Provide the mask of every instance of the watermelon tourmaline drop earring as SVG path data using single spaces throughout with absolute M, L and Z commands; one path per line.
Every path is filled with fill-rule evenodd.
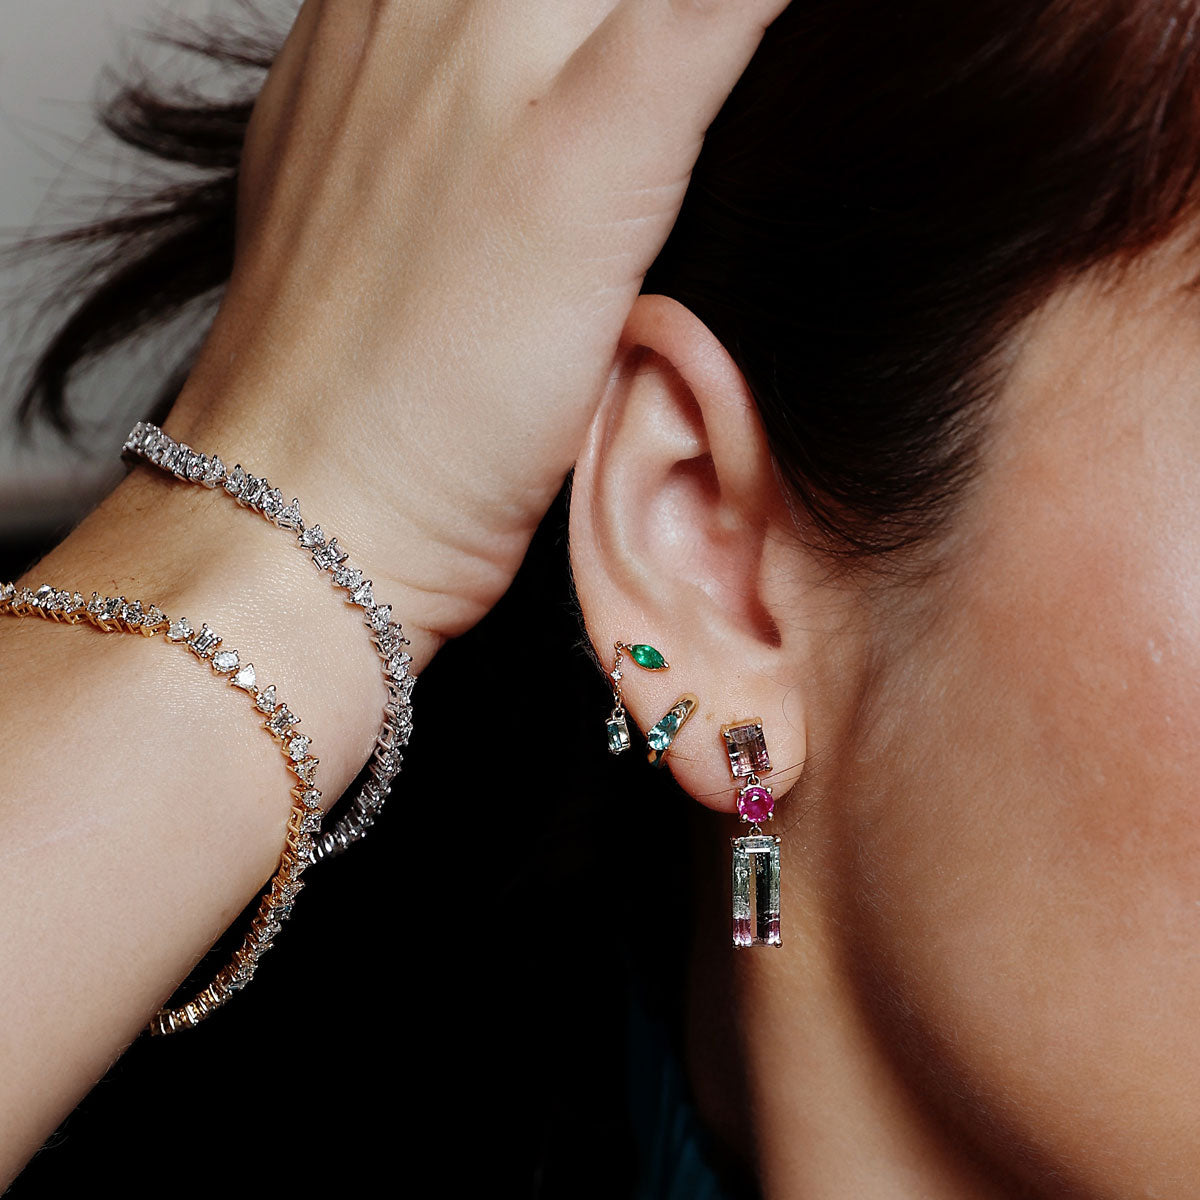
M 780 920 L 780 838 L 762 833 L 761 822 L 773 820 L 774 800 L 771 788 L 762 784 L 760 777 L 772 770 L 760 718 L 750 718 L 724 725 L 721 734 L 735 785 L 739 787 L 736 803 L 739 819 L 750 824 L 751 832 L 745 836 L 733 838 L 732 891 L 733 946 L 781 945 Z

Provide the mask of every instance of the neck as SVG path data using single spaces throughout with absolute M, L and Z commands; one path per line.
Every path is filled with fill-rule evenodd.
M 732 950 L 729 936 L 727 837 L 713 837 L 713 814 L 703 813 L 692 861 L 696 863 L 697 942 L 692 955 L 686 1036 L 688 1072 L 703 1121 L 723 1145 L 754 1172 L 766 1200 L 1009 1200 L 1025 1193 L 990 1162 L 970 1151 L 965 1134 L 941 1117 L 916 1076 L 894 1053 L 895 1039 L 863 1001 L 862 988 L 839 961 L 833 938 L 822 931 L 837 930 L 837 922 L 822 921 L 819 891 L 804 873 L 805 829 L 783 829 L 783 946 Z

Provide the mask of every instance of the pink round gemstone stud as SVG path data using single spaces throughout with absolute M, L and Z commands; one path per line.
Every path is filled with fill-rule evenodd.
M 774 806 L 774 800 L 769 788 L 759 785 L 752 785 L 741 790 L 738 795 L 737 808 L 742 820 L 757 824 L 772 817 Z

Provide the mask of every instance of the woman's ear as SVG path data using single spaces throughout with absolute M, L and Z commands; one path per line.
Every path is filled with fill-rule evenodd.
M 822 623 L 809 602 L 816 593 L 818 566 L 801 538 L 787 494 L 777 476 L 758 413 L 745 380 L 725 348 L 688 308 L 664 295 L 642 295 L 631 308 L 605 394 L 574 472 L 569 539 L 575 582 L 587 629 L 601 662 L 611 663 L 614 642 L 650 643 L 671 663 L 666 672 L 646 673 L 628 665 L 622 684 L 627 712 L 644 732 L 684 693 L 694 693 L 700 702 L 665 759 L 684 789 L 714 809 L 733 812 L 735 795 L 720 733 L 721 725 L 747 718 L 761 718 L 774 771 L 768 780 L 779 798 L 796 781 L 808 752 L 809 709 L 821 690 L 818 646 Z

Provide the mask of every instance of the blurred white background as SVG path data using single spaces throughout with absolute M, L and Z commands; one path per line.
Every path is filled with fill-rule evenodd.
M 145 175 L 146 164 L 97 127 L 92 102 L 112 89 L 104 71 L 123 73 L 135 57 L 157 70 L 195 78 L 197 61 L 143 36 L 164 16 L 197 19 L 237 11 L 237 0 L 0 0 L 0 247 L 6 247 L 26 232 L 61 229 L 96 216 L 104 198 Z M 39 532 L 81 514 L 125 472 L 117 458 L 122 438 L 138 415 L 126 395 L 140 374 L 163 371 L 161 345 L 147 344 L 82 380 L 75 410 L 104 420 L 111 432 L 94 438 L 88 454 L 69 451 L 58 437 L 42 429 L 32 448 L 17 444 L 11 418 L 17 387 L 41 338 L 28 329 L 38 301 L 62 286 L 50 262 L 0 265 L 0 537 Z M 280 0 L 272 0 L 267 11 L 280 12 Z

